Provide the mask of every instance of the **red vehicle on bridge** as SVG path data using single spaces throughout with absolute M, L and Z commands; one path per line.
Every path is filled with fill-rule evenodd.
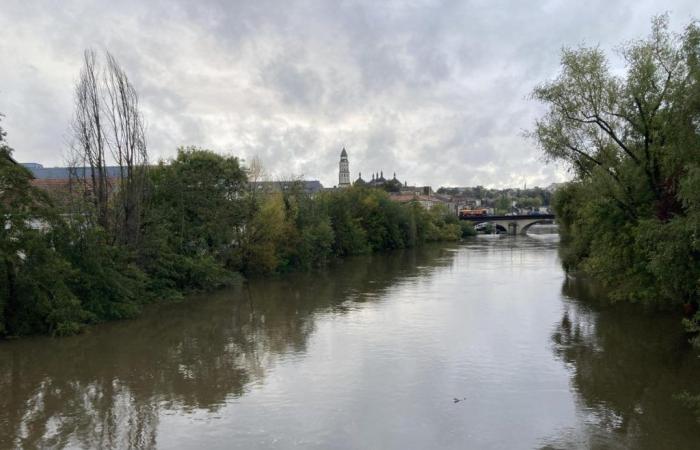
M 459 212 L 459 216 L 460 218 L 471 217 L 475 217 L 484 216 L 488 215 L 488 210 L 484 208 L 476 209 L 468 209 L 464 208 L 466 209 L 461 209 Z

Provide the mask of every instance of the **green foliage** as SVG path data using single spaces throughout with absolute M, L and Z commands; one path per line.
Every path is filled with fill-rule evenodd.
M 0 336 L 40 333 L 63 335 L 79 332 L 86 324 L 133 317 L 150 301 L 179 299 L 188 291 L 210 289 L 234 283 L 244 274 L 264 274 L 298 269 L 307 270 L 327 265 L 332 258 L 414 246 L 426 241 L 455 240 L 473 233 L 473 229 L 439 206 L 429 211 L 414 202 L 406 204 L 395 202 L 384 190 L 361 188 L 328 191 L 313 197 L 305 194 L 300 183 L 291 182 L 283 192 L 256 192 L 249 187 L 245 171 L 236 159 L 193 147 L 179 149 L 176 159 L 150 168 L 147 189 L 147 201 L 139 221 L 140 244 L 136 249 L 114 238 L 90 216 L 54 206 L 44 192 L 31 187 L 29 172 L 9 159 L 9 149 L 3 148 L 0 160 L 0 216 L 6 218 L 6 226 L 1 228 L 0 259 L 4 282 L 0 297 Z M 81 198 L 60 202 L 62 208 L 81 203 Z
M 397 193 L 401 191 L 402 186 L 401 182 L 395 179 L 390 179 L 385 182 L 383 186 L 383 189 L 387 192 Z
M 271 194 L 261 200 L 256 212 L 248 222 L 240 244 L 241 255 L 240 260 L 243 271 L 247 273 L 263 273 L 274 272 L 281 263 L 281 258 L 280 248 L 283 243 L 287 229 L 287 221 L 284 203 L 281 194 Z
M 461 236 L 461 228 L 456 217 L 444 209 L 438 206 L 429 211 L 414 202 L 404 204 L 393 201 L 387 194 L 379 190 L 354 187 L 349 189 L 326 193 L 319 199 L 328 213 L 335 237 L 333 248 L 335 255 L 341 256 L 415 246 L 423 242 L 442 240 L 458 240 Z
M 427 228 L 432 231 L 424 235 L 423 239 L 427 241 L 458 241 L 463 235 L 463 227 L 460 223 L 459 219 L 453 214 L 449 212 L 447 208 L 443 205 L 438 204 L 432 207 L 430 211 L 422 218 L 423 222 L 427 222 Z M 418 208 L 413 214 L 420 214 L 422 211 Z
M 682 402 L 685 406 L 692 410 L 696 417 L 698 422 L 700 423 L 700 395 L 693 395 L 688 392 L 683 392 L 675 397 L 678 401 Z
M 563 54 L 561 75 L 537 88 L 533 96 L 548 106 L 548 113 L 537 122 L 533 135 L 549 159 L 567 163 L 576 179 L 557 191 L 552 201 L 563 239 L 562 260 L 566 269 L 584 271 L 607 287 L 613 299 L 642 302 L 668 308 L 697 304 L 700 281 L 700 243 L 698 236 L 700 221 L 700 135 L 697 128 L 700 121 L 700 29 L 693 22 L 679 35 L 669 32 L 665 16 L 654 19 L 651 35 L 646 39 L 632 42 L 621 49 L 628 68 L 624 76 L 615 76 L 609 70 L 605 56 L 599 48 L 566 49 Z M 690 329 L 698 324 L 697 317 L 686 321 Z
M 68 262 L 53 250 L 55 233 L 53 227 L 58 220 L 46 195 L 30 185 L 30 173 L 10 159 L 11 149 L 0 142 L 0 217 L 4 219 L 0 231 L 0 276 L 2 280 L 0 292 L 0 335 L 18 335 L 36 332 L 56 334 L 67 334 L 77 330 L 84 316 L 78 300 L 66 284 L 75 274 Z
M 538 208 L 543 205 L 542 197 L 519 197 L 516 201 L 518 207 L 523 208 Z
M 682 34 L 669 33 L 667 16 L 654 18 L 651 35 L 647 39 L 630 42 L 621 49 L 628 68 L 623 76 L 612 75 L 602 50 L 596 48 L 566 49 L 563 54 L 561 75 L 537 88 L 533 96 L 547 105 L 547 114 L 538 121 L 532 134 L 548 158 L 568 165 L 576 178 L 557 191 L 552 201 L 562 235 L 561 259 L 567 271 L 581 271 L 603 284 L 612 300 L 644 303 L 685 313 L 683 323 L 694 345 L 700 346 L 700 313 L 698 309 L 700 278 L 700 127 L 700 26 L 691 22 Z M 700 417 L 700 396 L 683 393 L 679 398 Z
M 80 299 L 82 308 L 92 321 L 114 320 L 133 317 L 139 313 L 143 304 L 147 302 L 146 275 L 133 261 L 133 257 L 125 246 L 107 245 L 102 229 L 84 226 L 78 222 L 65 227 L 64 231 L 57 236 L 55 250 L 67 260 L 75 272 L 74 276 L 66 280 L 73 294 Z
M 242 194 L 246 189 L 246 176 L 237 158 L 218 155 L 210 151 L 190 147 L 179 149 L 177 158 L 168 164 L 162 164 L 150 171 L 152 183 L 152 197 L 148 220 L 151 225 L 161 224 L 166 228 L 157 231 L 167 232 L 171 244 L 178 253 L 191 256 L 205 254 L 211 254 L 225 262 L 228 256 L 229 244 L 237 238 L 237 233 L 244 222 L 245 214 Z
M 13 268 L 7 267 L 8 272 L 13 269 L 15 273 L 13 282 L 8 282 L 9 288 L 16 300 L 8 298 L 5 321 L 7 335 L 29 334 L 38 332 L 59 335 L 73 334 L 81 329 L 84 321 L 90 318 L 89 313 L 82 308 L 79 299 L 70 288 L 70 281 L 74 280 L 77 274 L 70 264 L 50 247 L 47 237 L 33 232 L 21 237 L 22 256 Z
M 312 268 L 325 266 L 333 255 L 333 244 L 335 240 L 335 233 L 331 223 L 331 219 L 322 203 L 303 193 L 300 185 L 296 184 L 294 189 L 284 193 L 283 198 L 285 207 L 287 236 L 284 247 L 284 263 L 283 270 L 297 267 L 307 270 Z
M 156 297 L 178 299 L 183 291 L 209 289 L 234 283 L 238 278 L 235 272 L 239 267 L 233 243 L 240 240 L 240 234 L 244 224 L 247 206 L 242 195 L 247 191 L 246 175 L 237 158 L 221 156 L 210 151 L 191 147 L 178 149 L 178 156 L 168 164 L 162 163 L 150 170 L 151 190 L 150 206 L 146 213 L 144 229 L 144 241 L 138 255 L 139 263 L 148 276 L 148 289 Z
M 498 213 L 506 213 L 510 211 L 511 207 L 511 200 L 510 200 L 505 196 L 500 196 L 495 202 L 495 208 Z
M 472 222 L 466 221 L 460 221 L 461 235 L 462 238 L 472 237 L 477 235 L 477 233 Z
M 360 187 L 353 187 L 347 189 L 328 191 L 312 197 L 302 193 L 300 189 L 292 189 L 283 193 L 271 194 L 256 200 L 255 213 L 247 225 L 239 247 L 240 252 L 241 270 L 246 273 L 265 273 L 300 268 L 305 270 L 326 265 L 333 257 L 341 257 L 414 246 L 426 241 L 457 240 L 463 236 L 463 229 L 456 217 L 443 208 L 435 207 L 430 212 L 416 203 L 403 204 L 394 201 L 382 190 Z

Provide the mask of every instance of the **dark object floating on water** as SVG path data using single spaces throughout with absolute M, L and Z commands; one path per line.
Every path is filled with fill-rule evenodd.
M 466 397 L 464 398 L 460 398 L 462 399 L 457 398 L 453 398 L 453 402 L 456 403 L 463 401 L 467 400 L 466 399 Z

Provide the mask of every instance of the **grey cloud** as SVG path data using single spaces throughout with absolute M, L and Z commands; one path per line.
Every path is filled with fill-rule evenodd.
M 291 64 L 274 64 L 263 68 L 262 79 L 265 84 L 276 91 L 284 103 L 294 106 L 298 106 L 307 109 L 317 108 L 323 105 L 324 88 L 323 81 L 319 75 L 312 70 L 301 67 Z
M 526 98 L 536 84 L 556 74 L 560 47 L 589 43 L 610 50 L 623 41 L 647 34 L 650 16 L 662 12 L 654 1 L 594 0 L 583 4 L 557 0 L 535 4 L 510 0 L 395 1 L 351 0 L 336 2 L 313 0 L 280 2 L 275 0 L 125 1 L 119 2 L 72 0 L 62 2 L 5 0 L 0 18 L 0 62 L 0 110 L 7 116 L 3 124 L 20 160 L 60 165 L 72 110 L 72 92 L 84 48 L 108 49 L 121 61 L 138 90 L 147 121 L 150 147 L 154 159 L 172 157 L 178 145 L 194 144 L 250 159 L 258 155 L 274 178 L 302 174 L 331 186 L 337 183 L 337 163 L 341 146 L 348 148 L 353 179 L 360 170 L 366 178 L 375 169 L 420 184 L 482 185 L 547 184 L 567 177 L 561 167 L 543 165 L 534 144 L 523 139 L 520 132 L 529 127 L 542 108 Z M 697 10 L 694 0 L 678 0 L 669 5 L 673 27 L 681 27 Z

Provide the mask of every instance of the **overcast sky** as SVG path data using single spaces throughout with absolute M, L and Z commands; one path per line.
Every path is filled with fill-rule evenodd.
M 320 180 L 326 186 L 337 185 L 339 152 L 344 145 L 348 149 L 352 179 L 381 170 L 411 184 L 511 186 L 542 186 L 567 178 L 564 169 L 544 165 L 534 145 L 521 137 L 542 110 L 540 105 L 526 98 L 536 84 L 557 75 L 560 48 L 585 43 L 611 50 L 623 41 L 648 35 L 651 16 L 669 10 L 672 28 L 679 30 L 693 17 L 700 17 L 699 1 L 537 1 L 321 1 L 259 0 L 139 1 L 64 1 L 0 0 L 0 111 L 6 116 L 2 123 L 19 161 L 62 166 L 69 135 L 73 92 L 84 48 L 107 49 L 120 60 L 137 89 L 148 128 L 149 151 L 153 160 L 173 157 L 179 145 L 196 145 L 249 160 L 258 155 L 272 178 L 299 176 Z

